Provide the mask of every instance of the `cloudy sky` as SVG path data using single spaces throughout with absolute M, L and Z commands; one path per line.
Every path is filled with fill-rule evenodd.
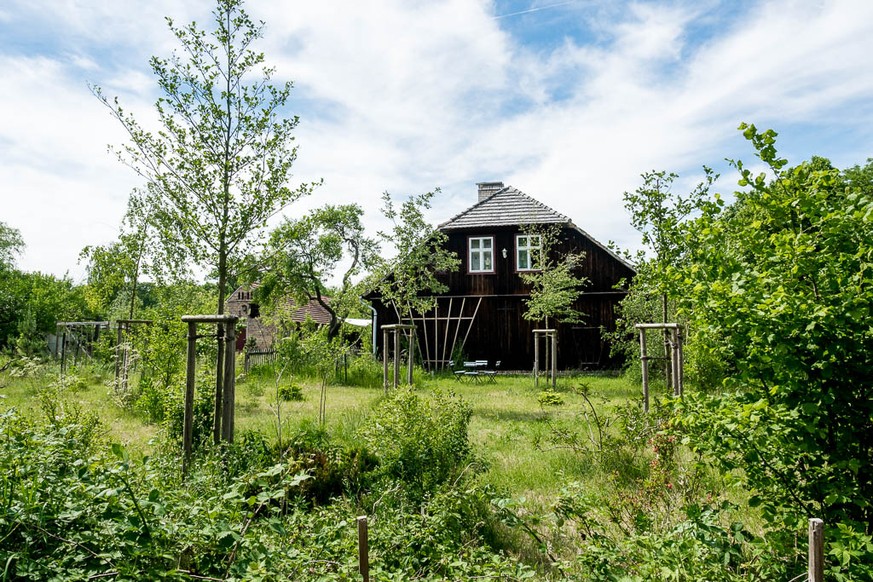
M 719 190 L 731 192 L 736 181 L 724 158 L 755 159 L 736 128 L 742 120 L 779 131 L 779 151 L 793 163 L 821 154 L 843 168 L 873 157 L 873 7 L 871 0 L 652 0 L 249 0 L 245 7 L 255 19 L 267 22 L 260 48 L 277 70 L 276 81 L 294 80 L 291 108 L 300 118 L 295 181 L 325 180 L 311 199 L 286 209 L 290 216 L 322 203 L 360 202 L 366 208 L 369 225 L 379 228 L 379 199 L 383 190 L 401 196 L 442 188 L 430 218 L 440 223 L 475 203 L 475 182 L 503 180 L 568 216 L 597 239 L 634 249 L 639 244 L 622 204 L 622 193 L 640 186 L 640 173 L 654 169 L 676 171 L 692 184 L 704 163 L 723 173 Z M 20 230 L 27 246 L 18 266 L 81 279 L 84 269 L 76 261 L 81 247 L 114 240 L 129 194 L 141 181 L 107 152 L 107 145 L 125 143 L 122 129 L 89 91 L 88 83 L 98 85 L 146 122 L 159 92 L 147 63 L 150 55 L 169 56 L 176 45 L 164 21 L 210 23 L 210 0 L 2 0 L 0 14 L 0 221 Z

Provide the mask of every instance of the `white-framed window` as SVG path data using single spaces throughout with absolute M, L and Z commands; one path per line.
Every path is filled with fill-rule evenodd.
M 542 258 L 542 241 L 540 235 L 516 235 L 516 265 L 518 271 L 526 271 L 539 270 Z
M 469 272 L 474 273 L 489 273 L 494 272 L 493 250 L 494 244 L 494 238 L 490 237 L 470 237 L 468 240 L 468 258 Z

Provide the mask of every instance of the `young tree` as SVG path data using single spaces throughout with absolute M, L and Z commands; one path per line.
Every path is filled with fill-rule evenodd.
M 672 189 L 678 174 L 661 171 L 653 171 L 642 174 L 643 185 L 633 192 L 624 192 L 625 207 L 631 215 L 631 223 L 642 235 L 642 241 L 648 251 L 648 257 L 637 265 L 637 274 L 630 289 L 628 297 L 621 303 L 627 307 L 622 311 L 627 315 L 635 312 L 642 316 L 638 308 L 649 305 L 648 297 L 652 295 L 660 296 L 660 314 L 651 314 L 665 324 L 671 316 L 670 296 L 674 293 L 671 279 L 664 276 L 665 270 L 682 262 L 687 252 L 686 231 L 693 215 L 711 206 L 718 206 L 721 200 L 709 201 L 709 189 L 718 177 L 710 168 L 704 166 L 704 180 L 687 194 L 678 193 Z M 669 353 L 669 335 L 664 330 L 663 355 Z M 669 358 L 665 358 L 668 385 L 672 372 Z M 628 322 L 631 326 L 640 321 Z
M 175 53 L 169 58 L 152 57 L 150 64 L 163 94 L 155 104 L 161 129 L 153 134 L 121 107 L 117 98 L 111 102 L 97 86 L 92 90 L 128 132 L 131 141 L 117 152 L 119 158 L 149 182 L 149 207 L 161 241 L 169 248 L 183 249 L 193 262 L 217 273 L 216 314 L 223 314 L 229 273 L 272 215 L 311 190 L 306 184 L 292 190 L 288 185 L 297 151 L 293 143 L 297 117 L 283 117 L 291 89 L 291 82 L 278 87 L 270 83 L 274 70 L 263 66 L 265 56 L 253 50 L 253 43 L 262 36 L 263 23 L 256 25 L 242 8 L 242 0 L 219 0 L 213 13 L 215 28 L 207 34 L 194 23 L 180 29 L 168 18 L 168 25 L 182 47 L 182 54 Z M 219 349 L 216 367 L 216 403 L 223 387 L 223 352 Z
M 373 267 L 378 255 L 378 246 L 374 240 L 367 237 L 362 223 L 363 209 L 357 204 L 336 206 L 330 205 L 314 210 L 299 220 L 287 219 L 272 232 L 259 268 L 262 273 L 258 294 L 264 299 L 280 302 L 290 295 L 301 305 L 314 300 L 330 314 L 331 319 L 326 338 L 331 342 L 339 333 L 342 321 L 357 307 L 361 293 L 354 278 Z M 329 278 L 336 276 L 341 264 L 344 268 L 338 284 L 329 301 L 326 296 Z
M 553 227 L 529 229 L 527 236 L 536 238 L 539 242 L 540 251 L 537 256 L 529 258 L 538 270 L 521 274 L 522 280 L 531 286 L 530 298 L 523 301 L 527 308 L 522 317 L 530 321 L 543 321 L 547 327 L 550 319 L 560 322 L 575 323 L 583 320 L 583 314 L 574 308 L 574 303 L 582 292 L 582 287 L 587 283 L 587 279 L 574 273 L 584 260 L 584 252 L 568 252 L 556 257 L 555 248 L 560 238 L 560 229 Z
M 373 274 L 371 285 L 375 287 L 384 304 L 393 304 L 401 315 L 408 317 L 414 312 L 426 312 L 434 307 L 436 295 L 448 289 L 438 278 L 438 274 L 457 270 L 461 263 L 456 254 L 445 249 L 446 235 L 433 227 L 424 219 L 424 211 L 430 208 L 431 200 L 441 190 L 437 189 L 432 192 L 410 197 L 397 209 L 389 193 L 383 193 L 383 214 L 392 224 L 391 232 L 380 232 L 379 237 L 397 250 L 397 255 L 391 260 L 382 260 Z
M 147 203 L 161 240 L 184 249 L 191 260 L 202 267 L 215 269 L 218 280 L 217 313 L 223 314 L 228 274 L 238 257 L 260 232 L 268 218 L 312 189 L 308 184 L 292 189 L 287 185 L 297 153 L 292 133 L 299 119 L 283 117 L 292 83 L 276 86 L 270 82 L 274 69 L 263 67 L 264 55 L 253 50 L 253 43 L 262 36 L 263 23 L 256 25 L 242 8 L 242 0 L 217 0 L 212 32 L 201 31 L 195 23 L 179 28 L 168 17 L 167 21 L 183 50 L 168 58 L 152 57 L 150 64 L 163 94 L 155 104 L 161 128 L 155 133 L 143 127 L 135 117 L 122 108 L 117 98 L 110 101 L 98 86 L 91 89 L 129 133 L 130 142 L 117 151 L 120 160 L 146 179 L 150 185 Z

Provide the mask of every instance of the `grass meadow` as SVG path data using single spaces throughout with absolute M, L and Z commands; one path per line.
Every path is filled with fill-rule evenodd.
M 435 390 L 454 392 L 473 408 L 468 433 L 475 454 L 486 468 L 481 478 L 517 497 L 546 500 L 554 496 L 564 482 L 593 479 L 592 468 L 585 455 L 579 455 L 580 446 L 594 447 L 599 439 L 591 418 L 599 414 L 606 432 L 613 430 L 611 415 L 623 407 L 635 406 L 640 400 L 639 387 L 616 374 L 583 374 L 559 375 L 554 391 L 559 402 L 541 402 L 541 396 L 548 388 L 548 381 L 541 376 L 537 387 L 532 374 L 498 374 L 492 382 L 459 381 L 449 374 L 437 375 L 416 372 L 414 382 L 417 389 L 425 393 Z M 111 439 L 140 454 L 148 454 L 160 435 L 161 425 L 149 423 L 113 389 L 111 371 L 95 366 L 72 367 L 62 379 L 58 366 L 51 363 L 35 364 L 26 374 L 0 374 L 0 406 L 38 414 L 46 393 L 41 389 L 47 385 L 60 389 L 51 392 L 52 398 L 61 397 L 85 410 L 97 413 Z M 282 430 L 287 436 L 303 423 L 317 422 L 322 384 L 315 378 L 281 373 L 267 366 L 239 376 L 236 389 L 236 431 L 254 430 L 278 438 Z M 386 394 L 382 386 L 349 386 L 335 381 L 326 385 L 325 427 L 335 439 L 353 444 L 357 427 Z M 584 441 L 571 446 L 549 438 L 557 430 L 573 430 Z M 299 387 L 302 400 L 282 400 L 278 389 L 292 385 Z M 197 391 L 211 390 L 211 386 L 198 386 Z

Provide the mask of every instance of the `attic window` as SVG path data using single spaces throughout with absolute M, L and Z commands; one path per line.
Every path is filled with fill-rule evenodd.
M 469 237 L 469 251 L 468 258 L 469 272 L 474 273 L 489 273 L 494 272 L 493 261 L 493 237 Z
M 540 235 L 516 235 L 516 263 L 518 271 L 527 271 L 538 270 L 541 262 L 542 242 Z

